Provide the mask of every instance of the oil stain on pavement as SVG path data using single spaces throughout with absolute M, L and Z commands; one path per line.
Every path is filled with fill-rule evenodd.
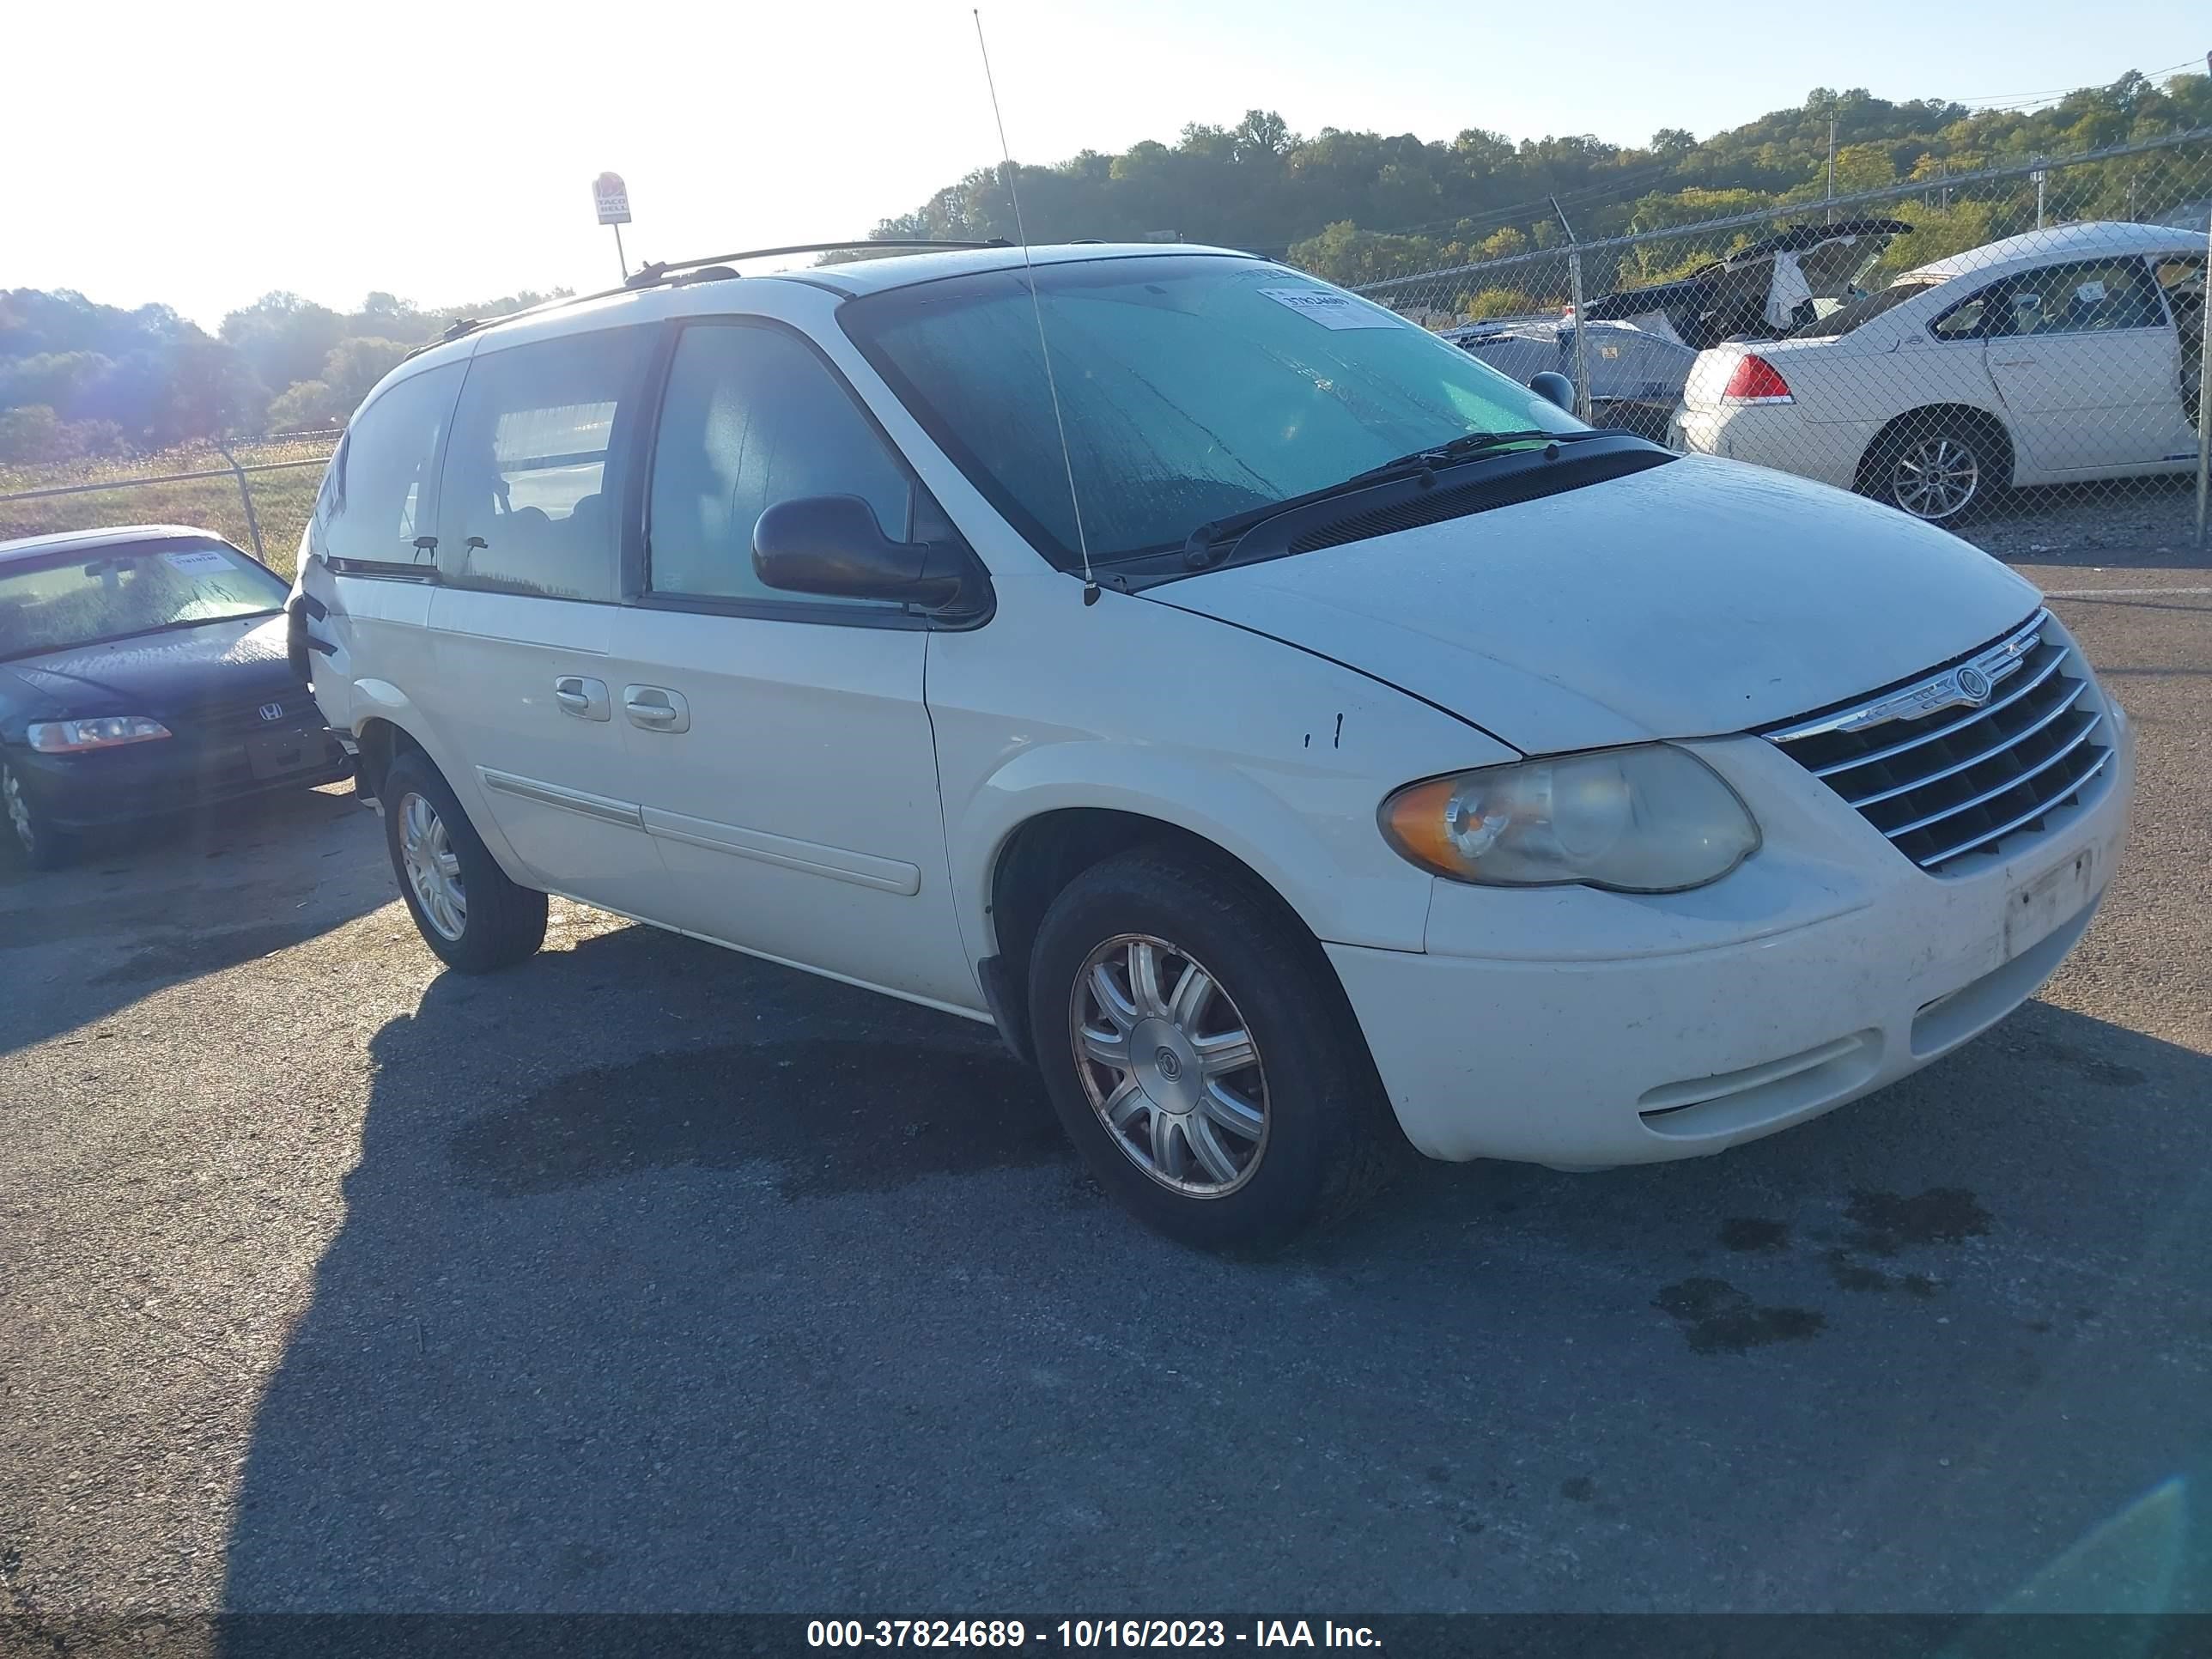
M 1699 1353 L 1741 1353 L 1751 1348 L 1788 1340 L 1809 1339 L 1825 1328 L 1826 1317 L 1818 1312 L 1801 1308 L 1759 1306 L 1747 1293 L 1717 1278 L 1693 1277 L 1661 1289 L 1652 1304 L 1681 1322 L 1691 1350 Z
M 465 1184 L 505 1195 L 548 1192 L 653 1170 L 690 1166 L 724 1170 L 763 1162 L 779 1166 L 779 1192 L 787 1199 L 836 1193 L 890 1191 L 926 1176 L 1040 1165 L 1073 1158 L 1035 1075 L 993 1046 L 939 1047 L 844 1036 L 691 1048 L 568 1074 L 516 1104 L 476 1119 L 454 1135 L 450 1152 Z

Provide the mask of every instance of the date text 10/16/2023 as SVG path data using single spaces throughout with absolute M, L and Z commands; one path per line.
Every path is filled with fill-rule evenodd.
M 808 1621 L 807 1643 L 811 1648 L 860 1648 L 876 1647 L 1011 1649 L 1039 1644 L 1072 1650 L 1222 1647 L 1380 1649 L 1382 1641 L 1368 1626 L 1302 1620 L 1255 1620 L 1247 1626 L 1218 1620 L 1076 1620 L 1037 1624 L 1018 1620 L 838 1620 Z

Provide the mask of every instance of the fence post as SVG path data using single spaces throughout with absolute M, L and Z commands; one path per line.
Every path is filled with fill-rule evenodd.
M 2208 220 L 2207 238 L 2206 296 L 2203 302 L 2204 314 L 2200 322 L 2200 356 L 2197 423 L 2198 438 L 2196 484 L 2196 544 L 2200 553 L 2208 550 L 2208 486 L 2212 484 L 2212 220 Z
M 249 483 L 244 470 L 224 440 L 217 438 L 216 447 L 231 470 L 240 491 L 253 553 L 257 560 L 266 562 L 255 508 L 252 498 Z
M 1591 419 L 1586 319 L 1584 315 L 1584 293 L 1581 250 L 1571 225 L 1554 196 L 1549 200 L 1569 240 L 1570 296 L 1574 315 L 1574 415 L 1587 424 Z

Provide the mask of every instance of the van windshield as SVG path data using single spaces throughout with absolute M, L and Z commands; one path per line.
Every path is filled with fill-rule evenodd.
M 1580 431 L 1572 416 L 1412 322 L 1302 274 L 1261 260 L 1219 256 L 1164 255 L 1039 265 L 1034 272 L 1091 559 L 1098 564 L 1179 546 L 1198 526 L 1334 484 L 1357 472 L 1472 432 Z M 1002 514 L 1063 569 L 1079 566 L 1075 520 L 1026 277 L 1019 268 L 927 283 L 854 301 L 839 312 L 844 329 L 936 441 Z

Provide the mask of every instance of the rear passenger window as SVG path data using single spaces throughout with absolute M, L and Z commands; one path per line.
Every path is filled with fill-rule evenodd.
M 618 517 L 611 474 L 617 428 L 638 382 L 649 340 L 647 331 L 614 329 L 479 354 L 469 365 L 441 479 L 440 563 L 456 583 L 546 597 L 611 602 L 617 596 Z
M 649 586 L 658 594 L 787 604 L 884 606 L 880 602 L 822 598 L 768 588 L 757 576 L 750 556 L 754 525 L 767 507 L 783 499 L 830 494 L 855 495 L 869 503 L 887 538 L 908 540 L 916 492 L 908 472 L 831 368 L 810 347 L 779 330 L 737 323 L 690 326 L 681 337 L 672 365 L 659 424 L 650 493 Z
M 428 555 L 413 545 L 416 538 L 430 534 L 432 467 L 462 379 L 463 365 L 453 363 L 422 372 L 387 388 L 355 417 L 324 482 L 316 506 L 321 551 L 326 558 L 379 564 L 427 563 Z
M 2141 258 L 2125 258 L 2055 265 L 2014 278 L 2011 286 L 2009 314 L 1994 331 L 2002 336 L 2026 337 L 2048 334 L 2105 332 L 2163 326 L 2167 318 L 2151 276 Z

